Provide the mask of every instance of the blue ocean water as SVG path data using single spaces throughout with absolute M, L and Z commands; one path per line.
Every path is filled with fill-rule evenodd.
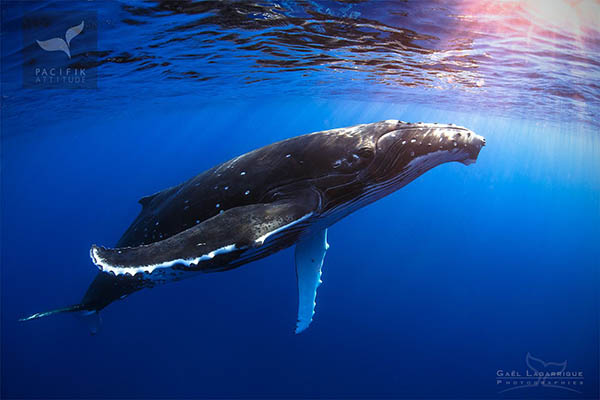
M 600 238 L 600 139 L 598 128 L 600 61 L 600 33 L 597 2 L 500 2 L 134 2 L 2 2 L 1 281 L 1 394 L 3 398 L 532 398 L 599 398 Z M 139 212 L 138 198 L 184 181 L 207 168 L 264 145 L 304 133 L 389 119 L 460 124 L 486 137 L 487 143 L 475 165 L 447 164 L 436 167 L 401 190 L 332 225 L 314 322 L 305 333 L 294 335 L 297 301 L 293 248 L 231 271 L 211 274 L 139 292 L 102 310 L 102 332 L 91 337 L 81 321 L 68 314 L 21 324 L 19 317 L 78 302 L 97 272 L 89 257 L 90 244 L 113 245 Z M 37 61 L 23 35 L 25 17 L 48 11 L 57 14 L 97 13 L 98 49 L 79 54 L 73 38 L 71 63 L 97 70 L 97 89 L 23 89 L 24 65 Z M 541 371 L 571 373 L 545 385 L 526 376 Z

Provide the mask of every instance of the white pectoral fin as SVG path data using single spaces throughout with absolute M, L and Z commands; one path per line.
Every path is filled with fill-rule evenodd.
M 297 326 L 295 332 L 297 334 L 305 330 L 311 324 L 316 302 L 316 294 L 318 286 L 322 283 L 321 279 L 322 267 L 326 252 L 329 247 L 327 240 L 327 229 L 324 229 L 303 239 L 296 244 L 295 257 L 298 287 L 299 302 L 298 305 L 298 317 Z

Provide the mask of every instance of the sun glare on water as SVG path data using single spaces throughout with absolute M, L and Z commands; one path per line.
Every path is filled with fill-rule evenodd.
M 559 34 L 574 38 L 583 46 L 587 37 L 597 36 L 600 26 L 600 1 L 596 0 L 495 0 L 491 1 L 467 0 L 461 5 L 462 12 L 467 15 L 487 16 L 485 20 L 487 30 L 506 34 L 510 37 L 521 34 L 552 36 Z

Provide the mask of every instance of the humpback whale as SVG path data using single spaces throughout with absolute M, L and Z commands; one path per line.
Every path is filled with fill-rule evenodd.
M 99 271 L 80 302 L 72 306 L 35 314 L 20 320 L 27 321 L 63 312 L 77 312 L 97 322 L 99 311 L 114 301 L 125 297 L 139 290 L 209 272 L 227 271 L 295 245 L 295 260 L 298 284 L 298 309 L 296 333 L 306 330 L 313 318 L 323 262 L 328 248 L 327 229 L 345 216 L 401 188 L 435 166 L 454 161 L 469 165 L 476 160 L 486 140 L 463 126 L 432 123 L 411 123 L 395 120 L 386 121 L 318 132 L 287 139 L 255 150 L 207 170 L 185 182 L 138 200 L 143 209 L 113 248 L 91 245 L 90 256 Z

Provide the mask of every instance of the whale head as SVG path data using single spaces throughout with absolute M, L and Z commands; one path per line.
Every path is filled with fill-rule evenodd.
M 365 179 L 376 183 L 389 182 L 408 183 L 431 168 L 446 162 L 458 162 L 468 165 L 476 161 L 481 150 L 486 143 L 484 138 L 468 129 L 461 126 L 432 123 L 403 123 L 398 121 L 397 126 L 379 135 L 374 141 L 374 158 L 364 174 Z
M 327 137 L 331 142 L 309 151 L 321 154 L 319 160 L 323 160 L 321 174 L 329 179 L 322 179 L 328 186 L 319 188 L 325 195 L 325 215 L 331 215 L 333 221 L 342 218 L 346 215 L 401 188 L 432 168 L 447 162 L 458 162 L 468 165 L 474 163 L 485 143 L 485 139 L 466 128 L 458 126 L 433 123 L 408 123 L 396 120 L 389 120 L 376 123 L 359 125 L 353 127 L 329 131 Z M 328 171 L 326 165 L 332 166 Z M 312 163 L 313 169 L 317 163 Z

